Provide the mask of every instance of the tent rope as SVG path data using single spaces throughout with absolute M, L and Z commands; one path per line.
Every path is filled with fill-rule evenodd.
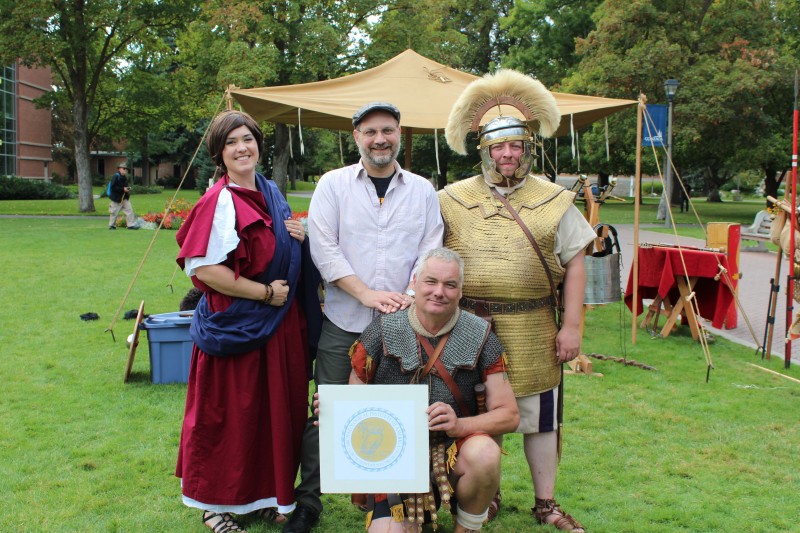
M 165 208 L 164 214 L 147 248 L 116 311 L 112 320 L 105 332 L 110 332 L 115 342 L 115 338 L 113 330 L 122 308 L 131 292 L 147 258 L 148 258 L 156 239 L 179 192 L 190 171 L 199 151 L 201 148 L 208 132 L 213 121 L 209 121 L 208 125 L 204 131 L 203 135 L 174 193 Z M 228 89 L 221 99 L 214 111 L 213 116 L 216 116 L 222 103 L 230 98 Z M 172 280 L 169 285 L 171 288 Z
M 721 263 L 718 256 L 714 254 L 713 256 L 720 272 L 714 278 L 719 281 L 721 277 L 724 285 L 729 290 L 748 327 L 750 333 L 755 343 L 759 345 L 757 337 L 749 319 L 737 295 L 731 279 L 726 268 Z M 675 243 L 683 268 L 687 287 L 691 287 L 690 281 L 683 253 L 683 248 L 680 243 L 676 225 L 669 199 L 666 200 L 666 208 L 669 212 Z M 713 367 L 713 363 L 708 345 L 708 340 L 703 332 L 704 329 L 701 324 L 701 330 L 699 337 L 707 365 L 707 372 L 706 381 L 708 381 L 710 371 Z M 670 154 L 666 151 L 667 164 L 671 166 L 674 175 L 684 194 L 688 197 L 684 182 L 675 166 Z M 696 295 L 693 290 L 687 298 L 686 304 L 691 306 L 695 316 L 700 316 Z M 653 145 L 652 147 L 659 178 L 662 185 L 662 190 L 666 191 L 666 186 L 658 155 Z M 690 207 L 707 240 L 707 231 L 700 218 L 693 204 L 689 202 Z M 647 116 L 645 122 L 648 133 L 652 137 L 650 126 L 653 121 L 645 105 L 644 112 Z

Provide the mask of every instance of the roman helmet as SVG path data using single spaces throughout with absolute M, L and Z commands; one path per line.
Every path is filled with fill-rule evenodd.
M 490 145 L 516 140 L 523 141 L 524 152 L 519 161 L 520 166 L 515 172 L 515 179 L 520 180 L 530 172 L 533 162 L 531 151 L 533 137 L 530 122 L 538 122 L 540 136 L 550 137 L 559 126 L 561 115 L 554 97 L 541 82 L 514 70 L 500 69 L 494 74 L 488 74 L 467 86 L 451 109 L 445 134 L 449 146 L 456 152 L 463 155 L 467 154 L 465 143 L 467 132 L 478 132 L 480 141 L 478 148 L 481 156 L 483 173 L 493 184 L 501 183 L 505 179 L 496 169 L 496 165 L 490 154 Z M 524 115 L 525 121 L 512 116 L 502 115 L 502 106 L 511 106 Z M 500 115 L 480 127 L 481 120 L 495 105 Z

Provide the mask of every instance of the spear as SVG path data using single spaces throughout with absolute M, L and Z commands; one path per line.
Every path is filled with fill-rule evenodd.
M 797 215 L 796 211 L 797 199 L 796 191 L 797 183 L 798 141 L 798 73 L 796 69 L 794 84 L 793 138 L 792 145 L 793 152 L 792 155 L 792 183 L 791 220 L 790 245 L 789 272 L 787 288 L 787 311 L 786 334 L 785 361 L 785 368 L 790 368 L 791 356 L 791 337 L 789 333 L 791 326 L 794 286 L 795 229 L 797 222 Z

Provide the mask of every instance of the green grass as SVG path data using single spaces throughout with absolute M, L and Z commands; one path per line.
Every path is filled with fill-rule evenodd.
M 78 199 L 52 200 L 6 200 L 0 201 L 0 215 L 81 216 L 95 216 L 108 217 L 109 198 L 94 198 L 95 213 L 79 213 Z M 160 194 L 151 194 L 133 195 L 131 200 L 135 213 L 140 216 L 147 213 L 157 213 L 162 212 L 175 193 L 175 189 L 165 190 Z M 311 199 L 292 196 L 291 190 L 287 201 L 294 212 L 307 211 Z M 194 205 L 200 197 L 199 191 L 195 189 L 186 189 L 179 192 L 175 199 L 184 199 Z M 94 187 L 94 195 L 101 195 L 103 187 Z M 299 187 L 298 190 L 306 190 Z
M 3 531 L 168 531 L 205 532 L 197 511 L 182 506 L 178 480 L 173 476 L 186 390 L 185 385 L 151 385 L 147 340 L 142 336 L 130 383 L 122 384 L 127 354 L 124 339 L 132 330 L 132 321 L 117 320 L 114 343 L 107 329 L 154 234 L 148 231 L 110 231 L 93 219 L 0 219 L 0 245 L 4 254 L 0 337 L 3 389 L 0 404 L 0 494 L 4 495 Z M 593 532 L 795 531 L 800 498 L 800 472 L 796 467 L 800 429 L 797 419 L 800 385 L 751 367 L 748 362 L 763 364 L 750 349 L 721 339 L 710 347 L 715 367 L 707 384 L 703 353 L 684 328 L 664 339 L 651 339 L 640 329 L 638 344 L 630 346 L 630 314 L 613 304 L 588 312 L 583 351 L 631 358 L 657 367 L 656 373 L 594 359 L 594 370 L 604 376 L 566 376 L 565 441 L 557 488 L 558 500 Z M 173 312 L 190 284 L 181 271 L 173 276 L 177 249 L 173 232 L 161 231 L 122 310 L 135 309 L 143 299 L 147 313 Z M 503 510 L 484 532 L 545 532 L 554 530 L 532 525 L 529 508 L 534 500 L 519 436 L 511 435 L 504 442 L 509 455 L 503 458 Z M 363 514 L 352 509 L 345 495 L 327 495 L 319 533 L 363 530 Z M 278 527 L 249 523 L 250 532 L 280 531 Z M 78 315 L 91 311 L 101 315 L 98 321 L 82 322 Z M 441 531 L 453 531 L 448 513 L 442 513 Z M 764 366 L 785 374 L 781 362 L 774 358 Z
M 706 224 L 713 221 L 739 223 L 746 227 L 752 224 L 757 212 L 765 207 L 764 200 L 752 200 L 744 202 L 730 202 L 714 203 L 708 202 L 703 198 L 692 198 L 692 205 L 700 218 L 700 223 L 691 210 L 687 213 L 681 213 L 677 207 L 673 207 L 672 213 L 675 223 L 680 226 Z M 606 202 L 600 209 L 600 221 L 613 224 L 634 224 L 634 203 L 629 197 L 625 203 L 610 201 Z M 640 207 L 640 224 L 650 224 L 663 225 L 665 221 L 656 219 L 659 198 L 653 198 L 645 197 Z M 578 204 L 579 208 L 583 209 L 583 204 Z

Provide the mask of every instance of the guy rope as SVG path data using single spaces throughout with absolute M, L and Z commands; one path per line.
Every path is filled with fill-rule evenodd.
M 177 188 L 165 208 L 164 215 L 155 232 L 146 250 L 114 315 L 111 322 L 104 332 L 111 332 L 112 340 L 116 341 L 113 328 L 126 301 L 131 292 L 140 273 L 151 251 L 157 237 L 177 196 L 180 191 L 185 180 L 204 141 L 211 123 L 210 121 L 185 171 Z M 213 116 L 216 116 L 222 103 L 227 98 L 230 102 L 230 86 L 216 107 Z

